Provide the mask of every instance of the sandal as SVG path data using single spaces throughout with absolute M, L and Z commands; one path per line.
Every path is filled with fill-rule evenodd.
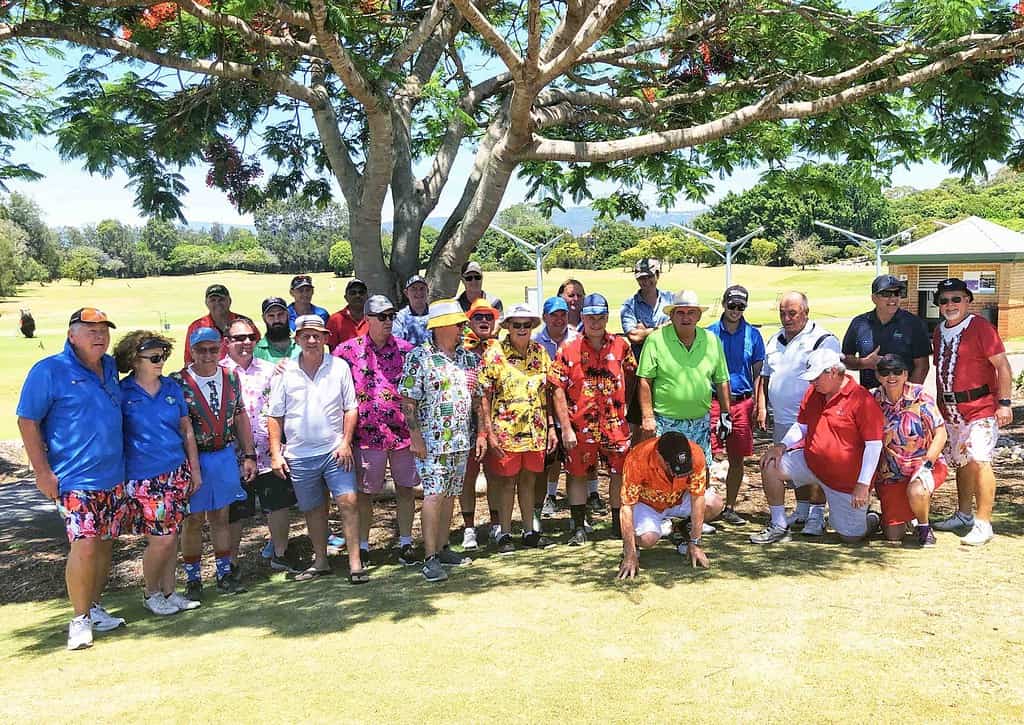
M 310 581 L 317 578 L 333 574 L 332 569 L 318 569 L 311 567 L 297 574 L 294 578 L 295 581 Z
M 355 585 L 368 583 L 370 580 L 369 574 L 364 568 L 363 570 L 353 571 L 348 574 L 348 583 Z

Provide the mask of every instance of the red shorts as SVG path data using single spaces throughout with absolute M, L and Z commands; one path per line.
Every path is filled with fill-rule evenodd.
M 613 448 L 596 443 L 591 443 L 580 441 L 575 448 L 566 451 L 565 470 L 568 475 L 579 477 L 587 476 L 597 465 L 600 459 L 605 459 L 610 474 L 621 474 L 626 453 L 630 443 L 626 441 Z
M 488 452 L 485 457 L 484 464 L 486 472 L 490 475 L 505 477 L 512 477 L 518 475 L 522 469 L 536 473 L 542 473 L 545 469 L 545 451 L 527 451 L 525 452 L 506 452 L 504 456 L 499 458 Z
M 910 482 L 909 478 L 905 478 L 901 482 L 876 484 L 875 490 L 882 507 L 882 523 L 886 526 L 894 526 L 906 524 L 915 518 L 907 494 L 907 488 Z M 937 461 L 932 472 L 935 486 L 937 490 L 948 476 L 948 470 L 947 465 L 941 461 Z
M 57 508 L 64 521 L 69 542 L 90 538 L 105 540 L 118 537 L 124 528 L 127 533 L 132 525 L 134 507 L 123 483 L 107 491 L 83 490 L 73 490 L 60 494 L 57 500 Z
M 475 450 L 470 453 L 467 463 L 465 477 L 465 485 L 472 487 L 475 491 L 475 482 L 480 474 L 481 464 L 476 455 L 476 451 Z
M 717 399 L 711 399 L 710 422 L 712 432 L 711 439 L 712 453 L 717 454 L 724 452 L 733 457 L 753 455 L 753 441 L 752 418 L 755 399 L 751 397 L 731 405 L 731 412 L 733 428 L 731 433 L 723 445 L 716 432 L 720 410 Z

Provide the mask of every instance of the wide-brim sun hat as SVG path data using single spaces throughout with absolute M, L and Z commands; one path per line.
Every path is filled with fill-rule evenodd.
M 671 315 L 676 308 L 696 308 L 705 311 L 709 309 L 707 305 L 701 305 L 696 291 L 692 290 L 681 290 L 674 295 L 672 301 L 663 307 L 665 315 Z
M 532 323 L 532 327 L 535 328 L 542 324 L 542 320 L 533 307 L 525 303 L 518 303 L 509 310 L 501 321 L 501 326 L 507 328 L 509 322 L 514 319 L 529 319 Z
M 435 301 L 429 304 L 428 311 L 427 329 L 430 330 L 445 326 L 465 324 L 469 320 L 457 300 L 448 298 Z

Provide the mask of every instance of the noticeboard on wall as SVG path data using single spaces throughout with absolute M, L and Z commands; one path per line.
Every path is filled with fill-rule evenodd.
M 996 294 L 996 275 L 995 271 L 970 271 L 964 273 L 964 281 L 969 289 L 975 294 Z

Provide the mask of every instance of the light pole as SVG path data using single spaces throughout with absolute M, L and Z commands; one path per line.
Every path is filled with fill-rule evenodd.
M 836 232 L 846 237 L 868 251 L 873 251 L 875 255 L 875 269 L 876 277 L 881 275 L 883 247 L 887 244 L 901 238 L 909 239 L 910 233 L 916 226 L 912 226 L 888 237 L 882 238 L 870 238 L 845 229 L 841 228 L 816 220 L 812 222 L 817 226 Z
M 726 287 L 730 286 L 732 282 L 731 272 L 733 256 L 748 242 L 757 235 L 764 231 L 764 227 L 759 227 L 753 231 L 733 241 L 721 241 L 693 229 L 673 223 L 673 225 L 702 242 L 725 262 L 726 276 Z
M 526 252 L 534 256 L 536 268 L 538 311 L 543 302 L 543 287 L 543 261 L 553 248 L 557 240 L 566 235 L 568 231 L 563 231 L 554 237 L 541 244 L 533 245 L 492 223 L 491 228 L 516 243 Z

